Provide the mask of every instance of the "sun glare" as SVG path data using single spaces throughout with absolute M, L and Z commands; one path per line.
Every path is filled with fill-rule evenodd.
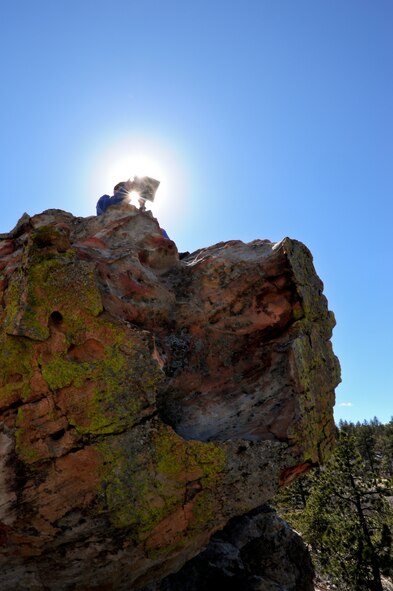
M 107 169 L 108 184 L 114 185 L 118 182 L 127 180 L 136 176 L 140 177 L 149 176 L 158 180 L 165 185 L 166 183 L 165 173 L 162 167 L 156 162 L 144 156 L 127 155 L 122 157 L 121 159 L 111 163 L 111 166 Z
M 137 206 L 138 205 L 138 201 L 140 197 L 139 193 L 136 191 L 131 191 L 129 194 L 130 199 L 130 203 Z
M 91 193 L 98 198 L 103 194 L 113 195 L 114 186 L 118 183 L 136 177 L 148 176 L 160 182 L 153 203 L 147 201 L 146 208 L 152 210 L 154 216 L 164 223 L 173 223 L 182 216 L 185 190 L 184 181 L 184 166 L 181 162 L 183 156 L 179 157 L 178 150 L 171 149 L 170 143 L 150 141 L 145 138 L 129 137 L 128 139 L 113 142 L 98 152 L 92 162 Z M 139 194 L 131 194 L 131 203 L 138 205 Z

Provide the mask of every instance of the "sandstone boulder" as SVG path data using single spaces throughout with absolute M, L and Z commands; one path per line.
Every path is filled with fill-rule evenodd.
M 131 206 L 124 209 L 114 207 L 101 217 L 78 218 L 59 210 L 48 210 L 31 218 L 25 214 L 12 232 L 0 236 L 0 556 L 3 590 L 137 590 L 174 572 L 204 547 L 213 533 L 223 527 L 233 516 L 245 514 L 273 497 L 278 488 L 328 456 L 334 441 L 333 407 L 335 386 L 339 383 L 339 367 L 330 342 L 334 321 L 306 246 L 288 237 L 276 244 L 265 240 L 223 242 L 180 259 L 174 242 L 163 237 L 157 220 Z

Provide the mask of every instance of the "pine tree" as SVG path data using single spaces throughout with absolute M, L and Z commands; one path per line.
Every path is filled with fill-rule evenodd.
M 393 567 L 391 547 L 392 512 L 382 493 L 376 485 L 375 475 L 368 472 L 366 463 L 358 451 L 355 438 L 344 428 L 340 433 L 336 450 L 332 460 L 320 474 L 308 498 L 306 508 L 300 518 L 300 529 L 314 550 L 321 571 L 329 575 L 344 589 L 351 591 L 382 591 L 381 574 L 390 574 Z
M 393 416 L 388 424 L 384 425 L 384 428 L 378 439 L 378 447 L 380 455 L 381 461 L 381 468 L 382 476 L 386 479 L 391 480 L 393 485 Z

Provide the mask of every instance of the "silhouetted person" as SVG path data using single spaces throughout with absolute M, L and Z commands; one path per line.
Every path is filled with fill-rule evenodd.
M 100 198 L 97 203 L 96 208 L 97 215 L 101 215 L 111 206 L 125 203 L 129 203 L 130 197 L 130 192 L 134 189 L 135 185 L 134 181 L 127 181 L 119 182 L 114 188 L 114 195 L 110 196 L 106 194 L 101 197 Z

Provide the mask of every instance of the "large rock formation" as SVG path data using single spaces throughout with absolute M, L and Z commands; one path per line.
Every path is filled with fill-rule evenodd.
M 175 243 L 163 237 L 156 219 L 129 206 L 125 209 L 112 207 L 103 217 L 78 218 L 56 209 L 31 217 L 24 215 L 11 233 L 0 236 L 0 561 L 2 590 L 112 590 L 139 589 L 177 570 L 204 547 L 212 534 L 237 515 L 243 515 L 271 498 L 280 486 L 325 458 L 333 447 L 333 391 L 339 380 L 339 369 L 329 341 L 334 322 L 306 246 L 287 238 L 276 244 L 263 240 L 221 243 L 179 260 Z

